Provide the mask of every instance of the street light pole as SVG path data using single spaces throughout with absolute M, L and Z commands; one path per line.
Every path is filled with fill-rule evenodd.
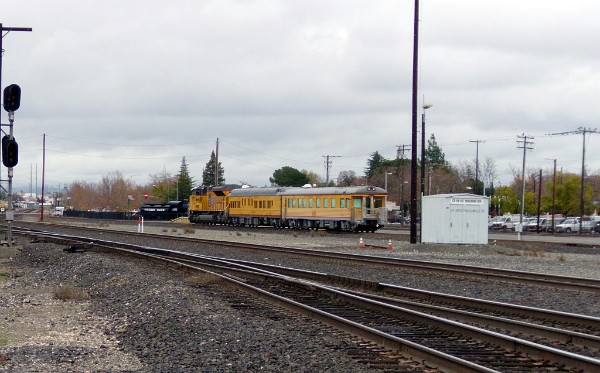
M 421 173 L 420 177 L 421 187 L 421 195 L 424 196 L 425 194 L 425 137 L 425 111 L 433 106 L 432 104 L 423 104 L 422 108 L 423 108 L 422 118 L 421 139 Z
M 420 208 L 419 212 L 420 222 L 419 230 L 420 242 L 422 242 L 422 226 L 423 222 L 422 213 L 423 198 L 425 195 L 425 134 L 425 112 L 428 108 L 432 107 L 432 104 L 423 104 L 422 108 L 423 108 L 422 118 L 421 139 L 421 173 L 420 177 L 421 189 Z
M 386 172 L 385 175 L 385 188 L 384 188 L 387 192 L 388 188 L 388 175 L 392 175 L 394 173 L 390 172 Z

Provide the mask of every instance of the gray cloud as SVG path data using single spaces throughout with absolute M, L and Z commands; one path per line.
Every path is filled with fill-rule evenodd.
M 175 174 L 184 155 L 197 181 L 219 137 L 220 155 L 228 181 L 265 185 L 274 170 L 287 165 L 325 175 L 323 155 L 341 155 L 333 160 L 332 176 L 350 169 L 362 174 L 369 156 L 375 151 L 393 159 L 397 145 L 411 143 L 411 112 L 413 3 L 392 1 L 172 1 L 61 1 L 50 3 L 24 0 L 4 5 L 1 22 L 6 26 L 33 27 L 33 33 L 11 33 L 4 38 L 3 85 L 18 83 L 23 89 L 22 107 L 16 115 L 15 132 L 21 151 L 14 178 L 25 190 L 35 165 L 42 172 L 42 134 L 47 134 L 46 182 L 54 186 L 78 179 L 95 179 L 117 170 L 141 183 L 162 170 Z M 481 139 L 480 157 L 494 157 L 502 183 L 511 180 L 511 168 L 520 167 L 522 153 L 517 149 L 516 136 L 523 133 L 536 137 L 534 150 L 528 154 L 528 167 L 549 168 L 552 163 L 544 158 L 556 158 L 565 171 L 579 172 L 581 157 L 581 136 L 545 137 L 546 133 L 574 130 L 581 126 L 596 127 L 599 120 L 600 58 L 596 43 L 600 5 L 594 1 L 542 1 L 422 2 L 421 18 L 419 98 L 435 104 L 427 113 L 427 136 L 433 132 L 450 162 L 473 161 L 476 151 L 469 139 Z M 591 152 L 588 158 L 590 172 L 600 168 L 600 162 Z M 588 140 L 592 149 L 598 142 L 598 134 Z

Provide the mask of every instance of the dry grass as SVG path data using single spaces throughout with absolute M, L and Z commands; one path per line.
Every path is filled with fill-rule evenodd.
M 54 292 L 54 298 L 65 301 L 70 300 L 84 300 L 89 299 L 89 295 L 86 291 L 79 290 L 69 285 L 64 285 Z
M 192 286 L 199 286 L 197 287 L 221 283 L 222 279 L 219 277 L 211 274 L 205 273 L 192 276 L 185 279 L 185 284 Z
M 309 236 L 312 237 L 324 237 L 326 236 L 326 232 L 321 230 L 310 230 L 309 232 Z
M 194 234 L 196 233 L 195 229 L 190 227 L 186 227 L 185 229 L 184 227 L 184 234 Z
M 567 260 L 564 254 L 561 254 L 558 258 L 559 261 L 561 262 L 565 262 Z
M 546 253 L 542 249 L 538 248 L 528 248 L 521 250 L 517 249 L 501 248 L 499 247 L 494 250 L 498 255 L 514 256 L 521 257 L 519 256 L 540 257 L 545 257 Z
M 0 346 L 6 345 L 8 342 L 8 336 L 7 336 L 0 334 Z M 0 364 L 2 361 L 2 359 L 0 359 Z M 2 357 L 1 354 L 0 357 Z

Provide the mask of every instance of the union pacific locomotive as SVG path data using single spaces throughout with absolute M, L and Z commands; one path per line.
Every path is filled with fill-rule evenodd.
M 271 226 L 279 228 L 314 229 L 323 229 L 360 232 L 365 231 L 373 232 L 387 223 L 387 212 L 385 208 L 387 193 L 384 189 L 370 186 L 340 187 L 307 188 L 293 187 L 241 188 L 236 185 L 226 185 L 217 187 L 202 187 L 195 189 L 190 197 L 189 208 L 189 220 L 193 223 L 204 223 L 225 224 L 237 226 Z

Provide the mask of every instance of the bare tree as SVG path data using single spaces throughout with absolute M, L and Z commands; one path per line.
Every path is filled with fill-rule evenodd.
M 486 157 L 483 163 L 482 168 L 483 179 L 485 184 L 489 187 L 491 187 L 497 178 L 496 162 L 490 157 Z
M 355 172 L 350 170 L 348 171 L 342 171 L 338 174 L 337 183 L 338 186 L 348 186 L 357 185 L 357 177 Z

